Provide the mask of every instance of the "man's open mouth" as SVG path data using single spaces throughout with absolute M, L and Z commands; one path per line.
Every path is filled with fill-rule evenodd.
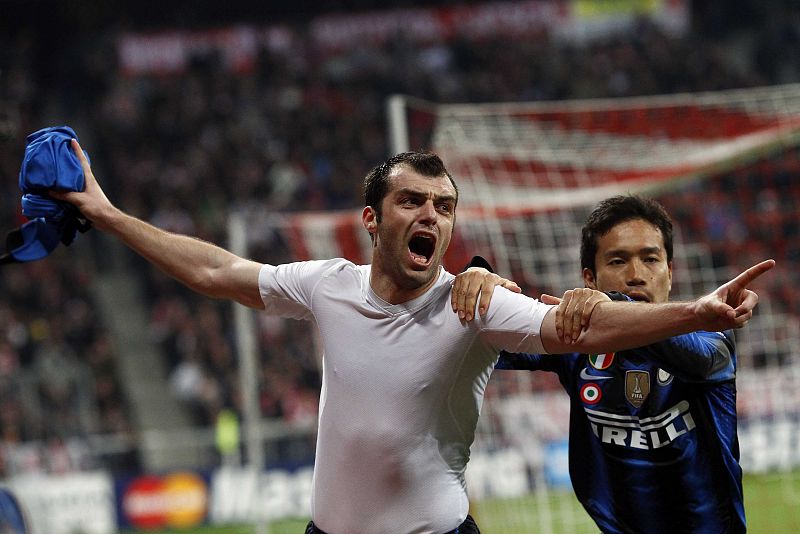
M 410 239 L 408 247 L 412 258 L 414 262 L 423 265 L 428 264 L 433 255 L 436 242 L 434 236 L 426 234 L 416 234 Z

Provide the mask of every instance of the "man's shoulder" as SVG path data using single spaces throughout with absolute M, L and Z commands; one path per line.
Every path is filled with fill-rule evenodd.
M 684 345 L 699 345 L 711 348 L 715 347 L 729 351 L 734 351 L 736 346 L 736 342 L 734 334 L 732 330 L 718 331 L 712 331 L 698 330 L 700 331 L 691 332 L 670 338 L 666 345 L 671 346 L 677 343 Z M 665 345 L 662 343 L 657 343 L 652 346 L 660 346 Z
M 271 282 L 284 283 L 295 281 L 303 281 L 315 284 L 323 279 L 336 280 L 349 275 L 355 279 L 362 279 L 369 276 L 369 265 L 357 265 L 350 261 L 342 258 L 334 258 L 322 260 L 309 260 L 272 265 L 268 264 L 263 265 L 259 279 L 262 286 L 270 285 Z
M 356 264 L 351 261 L 344 258 L 331 258 L 333 259 L 319 260 L 310 260 L 317 263 L 320 270 L 327 274 L 333 274 L 341 272 L 349 272 L 368 273 L 370 269 L 370 265 L 360 265 Z
M 338 272 L 351 271 L 358 271 L 360 272 L 369 270 L 369 265 L 358 265 L 344 258 L 333 258 L 329 259 L 309 260 L 280 264 L 275 267 L 277 269 L 314 271 L 323 274 L 330 274 Z

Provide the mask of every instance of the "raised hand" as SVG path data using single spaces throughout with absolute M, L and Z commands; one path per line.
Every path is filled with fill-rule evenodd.
M 85 183 L 83 192 L 66 192 L 53 190 L 47 191 L 51 197 L 72 204 L 78 208 L 83 216 L 87 218 L 97 226 L 103 229 L 103 215 L 114 209 L 94 176 L 89 163 L 77 140 L 71 139 L 71 146 L 83 169 Z
M 741 328 L 749 321 L 753 314 L 753 310 L 758 302 L 758 295 L 747 288 L 752 282 L 775 266 L 775 260 L 769 259 L 750 267 L 733 279 L 719 287 L 713 292 L 699 299 L 695 303 L 698 316 L 709 322 L 708 330 L 721 330 L 731 328 Z

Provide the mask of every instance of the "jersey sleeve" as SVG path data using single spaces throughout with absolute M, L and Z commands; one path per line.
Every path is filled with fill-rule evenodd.
M 341 263 L 348 263 L 344 260 L 316 260 L 283 264 L 275 266 L 267 264 L 263 266 L 259 274 L 259 289 L 267 313 L 289 318 L 307 320 L 312 318 L 311 310 L 314 290 L 323 277 L 332 270 L 341 267 Z
M 502 287 L 495 287 L 492 299 L 492 303 L 485 317 L 479 318 L 481 330 L 481 339 L 497 352 L 504 350 L 511 353 L 523 353 L 536 354 L 544 352 L 541 337 L 541 328 L 545 315 L 553 306 L 544 304 L 538 300 L 520 294 L 514 293 Z
M 642 348 L 643 353 L 666 370 L 688 381 L 699 382 L 720 382 L 734 379 L 736 370 L 735 344 L 732 331 L 718 332 L 700 331 L 674 337 Z

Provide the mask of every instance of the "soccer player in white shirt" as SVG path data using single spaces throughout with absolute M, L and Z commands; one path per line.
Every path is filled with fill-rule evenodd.
M 458 198 L 457 186 L 439 158 L 429 153 L 403 153 L 372 169 L 365 181 L 365 205 L 361 220 L 373 243 L 371 265 L 357 265 L 342 259 L 302 262 L 273 266 L 250 261 L 202 240 L 163 231 L 116 208 L 105 196 L 75 140 L 72 145 L 83 167 L 86 184 L 84 192 L 50 194 L 75 205 L 97 228 L 116 237 L 172 277 L 208 297 L 230 299 L 265 312 L 316 322 L 324 350 L 318 436 L 309 531 L 332 534 L 471 533 L 479 531 L 469 516 L 464 474 L 486 384 L 501 350 L 532 353 L 601 352 L 629 348 L 698 329 L 721 330 L 743 325 L 751 316 L 758 297 L 745 286 L 775 264 L 770 260 L 757 265 L 712 293 L 692 302 L 641 306 L 616 301 L 596 305 L 588 329 L 577 339 L 559 337 L 555 325 L 555 308 L 520 294 L 513 284 L 494 293 L 490 312 L 471 321 L 474 310 L 453 311 L 459 299 L 450 295 L 453 276 L 440 266 L 453 232 Z M 634 320 L 641 326 L 634 336 L 628 327 Z

